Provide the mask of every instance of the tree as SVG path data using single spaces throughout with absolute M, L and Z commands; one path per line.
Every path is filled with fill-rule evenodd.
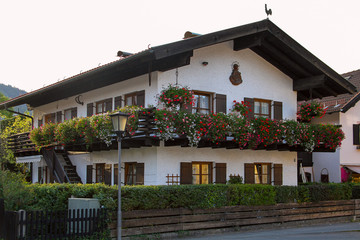
M 7 117 L 1 114 L 2 119 L 0 123 L 1 123 L 0 139 L 0 170 L 23 171 L 25 166 L 22 164 L 16 164 L 16 160 L 14 155 L 12 151 L 8 147 L 8 137 L 15 134 L 20 133 L 26 132 L 30 131 L 32 126 L 30 118 L 24 117 L 19 115 L 12 117 Z
M 6 117 L 4 118 L 8 118 L 12 117 L 13 114 L 12 113 L 5 110 L 0 110 L 0 119 L 4 119 L 2 118 Z M 9 98 L 4 95 L 4 94 L 0 92 L 0 103 L 8 100 Z

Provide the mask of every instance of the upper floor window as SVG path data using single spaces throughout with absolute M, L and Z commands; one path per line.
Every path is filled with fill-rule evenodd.
M 254 117 L 258 117 L 271 118 L 271 102 L 270 100 L 258 99 L 254 99 Z
M 77 108 L 75 107 L 76 108 L 72 108 L 64 110 L 64 118 L 65 122 L 67 120 L 69 120 L 77 117 Z
M 106 113 L 107 112 L 112 110 L 112 98 L 108 98 L 110 99 L 106 99 L 101 101 L 96 102 L 96 114 Z
M 125 95 L 125 106 L 140 106 L 144 107 L 145 105 L 145 90 L 131 93 Z
M 211 95 L 210 93 L 196 92 L 195 90 L 194 95 L 194 103 L 192 109 L 192 113 L 197 113 L 210 114 L 211 110 Z

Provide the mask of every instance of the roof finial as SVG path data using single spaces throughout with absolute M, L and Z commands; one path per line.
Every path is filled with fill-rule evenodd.
M 267 9 L 267 4 L 265 4 L 265 11 L 267 15 L 267 19 L 269 19 L 269 15 L 272 15 L 272 10 L 271 9 Z

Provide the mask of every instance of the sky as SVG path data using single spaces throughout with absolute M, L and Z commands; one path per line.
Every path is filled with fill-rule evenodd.
M 80 73 L 118 59 L 116 55 L 119 50 L 135 53 L 150 47 L 181 40 L 186 31 L 205 34 L 266 19 L 265 2 L 272 11 L 270 20 L 312 53 L 340 74 L 360 69 L 360 0 L 224 0 L 220 1 L 200 0 L 104 0 L 100 1 L 86 0 L 0 0 L 0 83 L 14 86 L 27 91 L 35 90 Z

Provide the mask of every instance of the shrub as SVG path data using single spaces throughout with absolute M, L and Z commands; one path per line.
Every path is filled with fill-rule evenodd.
M 249 206 L 254 205 L 268 205 L 275 204 L 275 191 L 273 186 L 269 185 L 253 185 L 245 184 L 243 185 L 235 184 L 233 185 L 229 185 L 228 196 L 228 205 L 245 205 Z
M 299 199 L 299 194 L 298 187 L 296 186 L 274 186 L 275 192 L 276 192 L 276 196 L 275 199 L 276 203 L 290 203 L 297 202 Z

